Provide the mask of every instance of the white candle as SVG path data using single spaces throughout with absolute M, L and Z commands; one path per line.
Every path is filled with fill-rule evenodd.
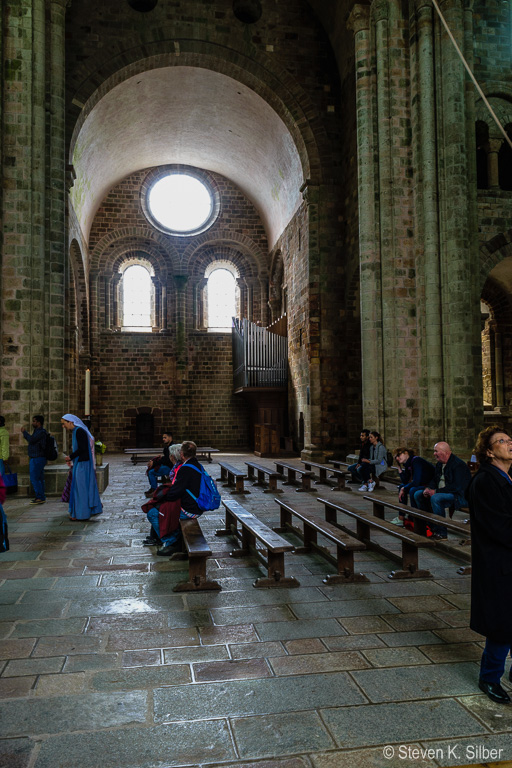
M 90 369 L 87 369 L 85 373 L 85 406 L 84 410 L 85 412 L 84 416 L 90 416 Z

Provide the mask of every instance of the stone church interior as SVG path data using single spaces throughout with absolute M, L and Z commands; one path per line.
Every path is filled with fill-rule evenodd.
M 213 512 L 204 527 L 223 592 L 173 595 L 185 566 L 142 551 L 144 467 L 127 463 L 125 449 L 158 447 L 165 431 L 241 460 L 256 456 L 321 462 L 354 454 L 362 426 L 379 432 L 390 451 L 403 444 L 431 460 L 434 443 L 444 439 L 463 460 L 470 459 L 478 432 L 489 424 L 512 430 L 512 3 L 508 0 L 63 0 L 6 0 L 0 17 L 2 64 L 1 113 L 1 411 L 10 434 L 10 464 L 28 484 L 28 457 L 21 430 L 39 412 L 65 451 L 61 415 L 69 412 L 90 420 L 92 433 L 106 444 L 110 476 L 100 521 L 72 528 L 55 498 L 42 510 L 30 510 L 20 493 L 6 502 L 12 551 L 0 554 L 0 675 L 0 765 L 12 768 L 163 768 L 175 766 L 242 768 L 344 768 L 348 766 L 417 766 L 409 746 L 434 749 L 423 766 L 510 761 L 510 715 L 498 722 L 496 705 L 482 699 L 472 682 L 483 639 L 468 628 L 469 581 L 445 553 L 424 555 L 434 579 L 389 581 L 386 558 L 366 551 L 355 555 L 370 584 L 324 585 L 326 563 L 300 554 L 286 570 L 300 581 L 300 589 L 253 589 L 258 564 L 229 558 L 228 539 L 215 539 L 224 512 Z M 254 488 L 241 502 L 270 525 L 280 520 L 273 496 Z M 383 757 L 386 744 L 408 744 L 406 759 Z M 316 496 L 302 494 L 300 508 L 309 509 Z

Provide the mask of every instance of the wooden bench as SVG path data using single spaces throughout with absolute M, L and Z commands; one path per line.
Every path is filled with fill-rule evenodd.
M 241 557 L 252 553 L 267 569 L 267 577 L 257 579 L 252 585 L 257 588 L 268 587 L 300 587 L 299 581 L 293 577 L 285 577 L 285 570 L 284 553 L 293 551 L 294 546 L 288 542 L 261 521 L 252 513 L 247 510 L 235 500 L 223 501 L 225 509 L 225 528 L 216 531 L 217 536 L 227 535 L 231 534 L 241 541 L 241 547 L 231 552 L 232 557 Z M 258 541 L 263 545 L 264 549 L 257 548 Z M 237 529 L 240 523 L 241 530 Z
M 335 459 L 329 459 L 329 463 L 330 463 L 335 467 L 337 471 L 341 471 L 342 472 L 347 473 L 348 467 L 352 465 L 350 463 Z M 372 479 L 376 484 L 374 489 L 379 489 L 381 480 L 377 476 L 373 476 Z
M 354 551 L 360 551 L 366 549 L 365 545 L 361 542 L 320 517 L 311 513 L 294 509 L 279 499 L 274 499 L 280 508 L 280 527 L 273 529 L 279 533 L 289 530 L 304 540 L 304 546 L 300 548 L 295 548 L 294 554 L 306 553 L 313 550 L 332 563 L 337 567 L 337 575 L 327 575 L 322 581 L 327 584 L 341 583 L 368 582 L 368 578 L 363 574 L 354 572 Z M 319 545 L 317 539 L 318 533 L 336 545 L 336 558 L 331 554 L 327 548 Z M 293 525 L 292 520 L 294 516 L 303 522 L 303 530 Z
M 283 481 L 283 485 L 293 485 L 297 484 L 297 474 L 301 479 L 301 487 L 297 489 L 297 492 L 311 491 L 311 481 L 314 477 L 314 475 L 311 471 L 289 464 L 279 461 L 275 461 L 276 471 L 282 477 L 287 479 Z
M 351 491 L 351 489 L 346 487 L 345 470 L 335 468 L 310 461 L 302 460 L 303 463 L 306 470 L 310 471 L 313 467 L 318 470 L 319 477 L 315 481 L 316 485 L 322 484 L 329 485 L 333 491 L 339 491 L 343 490 L 347 491 Z M 330 473 L 330 479 L 336 479 L 336 485 L 332 487 L 327 477 L 327 473 Z
M 211 550 L 202 532 L 198 519 L 190 519 L 188 520 L 180 520 L 180 525 L 183 538 L 183 554 L 178 553 L 170 559 L 186 559 L 188 556 L 189 566 L 189 577 L 188 581 L 177 584 L 173 589 L 174 592 L 181 592 L 211 590 L 221 590 L 221 585 L 215 581 L 208 580 L 206 576 L 206 561 L 212 554 Z
M 221 476 L 216 481 L 221 482 L 230 487 L 235 486 L 233 493 L 242 494 L 246 494 L 250 493 L 249 491 L 244 489 L 244 481 L 247 477 L 246 473 L 230 464 L 226 462 L 219 461 L 218 463 L 221 470 Z
M 326 520 L 353 535 L 352 531 L 341 524 L 337 520 L 337 511 L 356 519 L 356 538 L 365 543 L 368 548 L 379 552 L 392 559 L 398 560 L 401 564 L 401 570 L 391 572 L 388 577 L 392 579 L 415 578 L 431 578 L 431 573 L 427 570 L 419 570 L 418 565 L 418 548 L 435 546 L 432 540 L 367 513 L 348 506 L 342 506 L 325 499 L 317 499 L 324 505 Z M 400 541 L 402 552 L 400 556 L 370 538 L 372 530 L 388 534 Z
M 219 453 L 219 449 L 214 448 L 210 447 L 197 447 L 196 452 L 196 457 L 199 461 L 199 459 L 208 461 L 210 463 L 212 462 L 211 453 Z
M 248 480 L 251 481 L 253 486 L 266 486 L 265 475 L 268 475 L 268 485 L 263 492 L 266 493 L 283 493 L 283 489 L 278 489 L 277 485 L 277 481 L 279 477 L 278 473 L 269 468 L 251 461 L 246 461 L 245 463 L 248 468 Z M 255 480 L 255 471 L 257 474 L 257 480 Z
M 461 548 L 470 544 L 471 532 L 469 523 L 469 519 L 462 521 L 457 521 L 450 518 L 443 518 L 438 515 L 403 504 L 388 502 L 377 497 L 364 496 L 363 498 L 372 502 L 373 506 L 373 514 L 377 517 L 384 519 L 384 515 L 385 507 L 399 513 L 397 514 L 407 515 L 413 518 L 414 532 L 425 536 L 427 524 L 445 526 L 447 530 L 459 535 L 462 537 L 458 543 Z M 458 567 L 457 573 L 461 575 L 467 575 L 471 574 L 471 565 Z M 446 546 L 446 540 L 434 541 L 436 545 L 441 547 Z M 463 559 L 466 555 L 465 552 L 462 551 L 459 553 Z

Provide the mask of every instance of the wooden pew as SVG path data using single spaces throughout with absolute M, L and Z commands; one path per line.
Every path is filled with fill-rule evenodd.
M 221 590 L 221 585 L 215 581 L 208 580 L 206 574 L 206 561 L 212 554 L 211 550 L 202 532 L 198 519 L 180 520 L 180 525 L 183 538 L 183 554 L 176 553 L 171 559 L 184 559 L 188 557 L 189 565 L 189 577 L 188 581 L 177 584 L 173 589 L 174 592 L 202 591 Z
M 233 493 L 240 494 L 248 494 L 251 492 L 244 489 L 244 481 L 247 476 L 243 471 L 226 462 L 220 461 L 218 463 L 221 470 L 221 476 L 217 480 L 230 487 L 235 486 Z
M 347 468 L 352 465 L 347 462 L 331 458 L 329 461 L 336 469 L 338 471 L 347 472 Z M 376 490 L 379 489 L 381 480 L 377 476 L 373 476 L 372 479 L 376 484 L 375 487 Z
M 336 469 L 332 467 L 309 461 L 301 460 L 304 465 L 306 470 L 310 471 L 313 467 L 318 470 L 319 477 L 315 481 L 315 485 L 324 484 L 330 486 L 333 491 L 351 491 L 351 489 L 346 487 L 345 470 L 340 469 Z M 327 473 L 330 473 L 330 478 L 336 479 L 336 485 L 332 487 L 327 477 Z
M 471 532 L 469 518 L 463 521 L 458 521 L 454 520 L 449 517 L 443 518 L 430 512 L 414 508 L 406 504 L 388 502 L 378 497 L 363 496 L 363 498 L 373 503 L 373 514 L 381 519 L 385 519 L 384 514 L 386 508 L 390 509 L 403 515 L 405 514 L 413 518 L 414 532 L 424 536 L 426 535 L 426 528 L 427 524 L 438 525 L 443 525 L 449 531 L 461 536 L 457 546 L 462 547 L 470 544 Z M 458 567 L 457 573 L 461 575 L 467 575 L 471 573 L 471 565 Z M 445 539 L 438 541 L 434 541 L 434 544 L 442 548 L 448 543 Z M 462 550 L 459 555 L 463 558 L 467 555 Z
M 241 557 L 252 553 L 267 569 L 267 578 L 257 578 L 253 585 L 258 588 L 267 587 L 297 587 L 301 585 L 295 577 L 285 577 L 285 570 L 284 553 L 293 551 L 294 547 L 235 500 L 222 500 L 225 508 L 225 528 L 216 531 L 216 536 L 232 535 L 241 541 L 241 547 L 231 552 L 232 557 Z M 263 550 L 257 547 L 257 541 L 263 545 Z M 241 525 L 241 531 L 237 526 Z
M 432 540 L 352 507 L 336 504 L 326 499 L 319 498 L 318 501 L 324 504 L 326 520 L 353 535 L 352 531 L 336 520 L 338 511 L 356 520 L 356 538 L 365 543 L 367 548 L 380 552 L 389 558 L 397 560 L 401 563 L 401 570 L 391 572 L 388 577 L 392 579 L 417 578 L 431 578 L 431 573 L 427 570 L 420 570 L 418 566 L 418 548 L 431 547 L 435 544 Z M 402 555 L 399 556 L 371 538 L 372 530 L 388 534 L 401 542 Z
M 300 548 L 295 547 L 295 554 L 313 551 L 319 554 L 337 567 L 337 575 L 328 575 L 322 581 L 327 584 L 341 583 L 368 582 L 368 578 L 363 574 L 354 572 L 354 552 L 366 549 L 366 545 L 315 514 L 297 510 L 278 499 L 274 499 L 280 508 L 280 527 L 274 529 L 277 533 L 289 530 L 304 540 L 304 546 Z M 317 539 L 319 533 L 336 545 L 336 558 L 331 554 L 327 548 L 319 545 Z M 292 524 L 292 517 L 298 518 L 303 524 L 303 530 Z
M 265 475 L 268 475 L 269 482 L 268 483 L 268 488 L 265 488 L 264 493 L 283 493 L 283 489 L 278 489 L 277 485 L 277 481 L 279 477 L 278 473 L 269 468 L 251 461 L 246 461 L 245 463 L 248 468 L 248 480 L 251 481 L 253 486 L 266 486 L 265 479 Z M 257 480 L 255 480 L 255 471 L 257 474 Z
M 283 485 L 295 485 L 297 482 L 297 474 L 301 479 L 301 487 L 297 489 L 297 492 L 311 491 L 311 480 L 315 477 L 312 472 L 281 461 L 275 461 L 276 470 L 279 475 L 287 479 L 283 481 Z

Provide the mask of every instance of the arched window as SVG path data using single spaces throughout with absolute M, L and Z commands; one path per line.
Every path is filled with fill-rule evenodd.
M 125 269 L 122 279 L 122 324 L 123 330 L 136 331 L 148 331 L 152 329 L 152 291 L 153 287 L 150 273 L 147 267 L 140 264 L 133 264 Z
M 223 264 L 224 265 L 212 269 L 208 275 L 207 292 L 207 304 L 208 328 L 211 330 L 230 330 L 232 326 L 232 319 L 236 314 L 236 302 L 237 293 L 236 276 L 234 270 Z

